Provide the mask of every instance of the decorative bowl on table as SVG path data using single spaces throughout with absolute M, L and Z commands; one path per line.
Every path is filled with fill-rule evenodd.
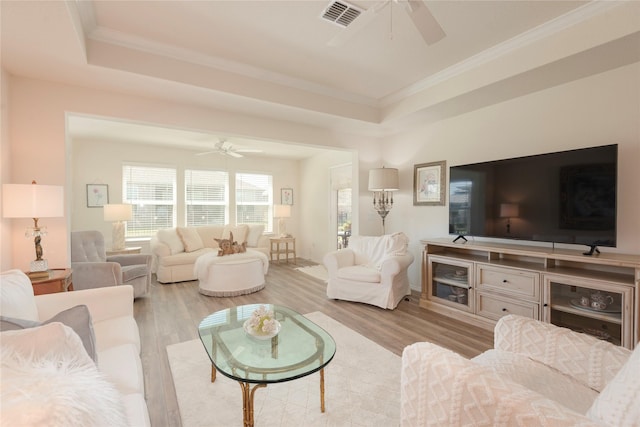
M 281 325 L 275 318 L 273 311 L 268 309 L 264 306 L 261 306 L 255 310 L 249 318 L 244 322 L 243 327 L 244 331 L 249 335 L 257 339 L 266 340 L 275 337 L 280 331 Z

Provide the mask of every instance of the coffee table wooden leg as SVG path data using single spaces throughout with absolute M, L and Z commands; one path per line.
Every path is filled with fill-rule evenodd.
M 324 413 L 325 411 L 325 405 L 324 386 L 324 369 L 320 369 L 320 390 L 321 408 L 321 412 Z
M 243 423 L 244 427 L 254 427 L 254 397 L 255 391 L 259 388 L 266 387 L 268 384 L 255 384 L 252 389 L 250 383 L 239 382 L 240 386 L 242 390 L 243 398 Z
M 216 378 L 216 369 L 214 365 L 212 363 L 211 368 L 211 381 L 212 383 L 215 382 Z

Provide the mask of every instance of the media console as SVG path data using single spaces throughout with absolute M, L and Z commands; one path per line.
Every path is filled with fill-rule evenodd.
M 420 240 L 424 246 L 422 264 L 422 287 L 420 306 L 442 314 L 464 320 L 492 330 L 499 318 L 508 314 L 518 314 L 590 334 L 630 349 L 634 348 L 640 337 L 640 255 L 605 253 L 585 257 L 581 251 L 534 246 L 479 242 L 454 243 L 449 239 Z M 592 300 L 605 300 L 603 305 L 591 304 Z

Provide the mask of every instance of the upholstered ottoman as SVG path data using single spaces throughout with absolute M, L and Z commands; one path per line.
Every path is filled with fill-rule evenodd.
M 265 284 L 265 275 L 268 271 L 269 263 L 268 257 L 262 252 L 247 249 L 247 252 L 233 255 L 218 256 L 216 252 L 204 254 L 197 259 L 194 267 L 196 276 L 199 281 L 199 292 L 205 295 L 223 297 L 241 295 L 256 292 L 264 288 Z

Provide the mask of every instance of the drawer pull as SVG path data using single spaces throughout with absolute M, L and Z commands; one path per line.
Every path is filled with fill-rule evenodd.
M 507 312 L 508 311 L 507 308 L 502 308 L 503 313 L 504 312 Z
M 503 283 L 508 283 L 508 280 L 507 279 L 503 279 Z

